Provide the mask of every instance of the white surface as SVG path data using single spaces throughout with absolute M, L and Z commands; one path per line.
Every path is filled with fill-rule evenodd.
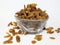
M 56 28 L 60 27 L 60 0 L 0 0 L 0 45 L 4 45 L 3 42 L 5 39 L 2 37 L 7 34 L 5 33 L 8 32 L 7 25 L 10 21 L 15 21 L 14 17 L 15 13 L 16 12 L 22 8 L 23 8 L 24 3 L 25 4 L 32 3 L 37 3 L 38 7 L 39 7 L 44 10 L 47 10 L 47 12 L 49 15 L 49 19 L 46 26 L 48 26 L 46 27 L 53 26 L 56 30 Z M 46 33 L 45 31 L 41 33 L 43 36 L 43 40 L 36 43 L 35 45 L 60 45 L 60 34 L 55 33 L 51 35 L 47 34 Z M 5 44 L 8 45 L 32 45 L 31 42 L 31 40 L 33 40 L 34 35 L 27 35 L 25 36 L 21 36 L 21 42 L 20 43 L 16 43 L 15 39 L 13 40 L 13 44 Z M 53 36 L 57 39 L 56 40 L 52 40 L 48 38 L 51 36 Z

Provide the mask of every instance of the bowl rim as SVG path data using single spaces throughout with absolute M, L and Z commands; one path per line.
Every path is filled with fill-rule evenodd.
M 48 15 L 48 18 L 44 19 L 32 20 L 26 19 L 22 19 L 17 17 L 17 14 L 15 14 L 14 17 L 19 20 L 23 20 L 30 21 L 47 21 L 49 17 Z

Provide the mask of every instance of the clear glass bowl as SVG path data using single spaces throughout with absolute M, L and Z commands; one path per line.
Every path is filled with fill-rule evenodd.
M 26 31 L 30 33 L 38 33 L 42 31 L 42 30 L 45 26 L 48 19 L 49 18 L 46 19 L 34 20 L 22 19 L 18 18 L 15 14 L 15 18 L 17 22 L 19 27 L 24 31 Z

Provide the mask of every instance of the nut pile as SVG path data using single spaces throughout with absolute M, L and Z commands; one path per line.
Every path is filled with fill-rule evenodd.
M 24 9 L 19 10 L 21 11 L 16 12 L 18 18 L 23 19 L 35 20 L 42 19 L 47 19 L 48 17 L 48 13 L 47 15 L 46 11 L 42 11 L 41 9 L 36 7 L 38 5 L 34 3 L 31 4 L 28 4 L 26 7 L 24 4 Z

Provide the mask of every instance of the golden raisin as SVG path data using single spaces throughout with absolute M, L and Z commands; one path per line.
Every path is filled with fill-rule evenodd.
M 53 31 L 47 31 L 47 33 L 52 34 L 55 32 Z
M 22 34 L 22 31 L 20 30 L 19 29 L 18 34 Z
M 33 39 L 31 43 L 34 44 L 37 42 L 34 40 Z
M 24 9 L 22 9 L 17 13 L 15 14 L 19 15 L 17 17 L 19 18 L 32 20 L 35 20 L 38 19 L 36 20 L 41 19 L 47 19 L 48 17 L 48 13 L 47 15 L 46 11 L 42 11 L 41 9 L 36 7 L 38 5 L 34 3 L 31 4 L 28 4 L 26 7 L 24 4 Z
M 8 36 L 4 36 L 4 38 L 7 38 L 12 36 L 10 35 L 6 35 Z
M 14 38 L 12 36 L 8 39 L 10 41 Z
M 54 27 L 50 27 L 46 28 L 46 30 L 52 30 L 53 28 Z
M 14 29 L 10 29 L 9 32 L 12 33 L 16 31 Z
M 16 33 L 14 29 L 10 29 L 9 32 L 12 33 L 13 36 L 17 34 Z
M 10 44 L 14 42 L 7 40 L 2 43 L 4 44 Z
M 16 36 L 16 41 L 19 42 L 20 42 L 20 36 Z
M 47 33 L 51 34 L 54 33 L 53 28 L 54 27 L 49 27 L 47 28 L 46 29 Z
M 16 22 L 12 22 L 13 27 L 14 26 L 17 26 L 17 23 Z
M 60 33 L 60 28 L 56 29 L 58 30 L 54 30 L 58 33 Z
M 13 43 L 12 41 L 13 37 L 11 36 L 9 39 L 3 42 L 4 44 L 8 44 Z
M 36 35 L 34 39 L 38 40 L 38 41 L 42 40 L 42 35 Z
M 14 29 L 21 29 L 17 26 L 16 26 L 14 27 L 12 28 Z
M 50 39 L 55 39 L 55 37 L 50 37 Z
M 8 26 L 12 25 L 12 23 L 11 21 L 8 25 Z

